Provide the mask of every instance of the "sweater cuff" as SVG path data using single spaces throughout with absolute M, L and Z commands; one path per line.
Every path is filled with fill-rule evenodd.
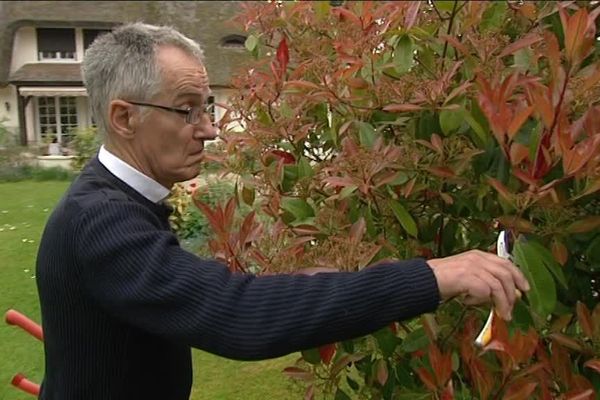
M 435 311 L 441 302 L 441 298 L 439 289 L 435 275 L 432 269 L 427 263 L 425 259 L 419 258 L 408 261 L 403 261 L 395 263 L 395 267 L 400 268 L 404 277 L 410 277 L 410 282 L 416 290 L 411 290 L 411 295 L 409 301 L 411 306 L 421 314 Z

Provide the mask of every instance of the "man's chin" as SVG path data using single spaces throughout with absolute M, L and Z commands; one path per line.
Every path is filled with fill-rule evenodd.
M 196 178 L 199 174 L 201 169 L 199 164 L 195 164 L 195 165 L 189 167 L 181 174 L 181 178 L 183 178 L 179 181 L 187 181 Z

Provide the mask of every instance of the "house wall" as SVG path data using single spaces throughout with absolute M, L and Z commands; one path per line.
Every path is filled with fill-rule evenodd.
M 37 51 L 37 39 L 35 27 L 20 27 L 15 33 L 10 70 L 10 74 L 15 72 L 24 65 L 26 64 L 39 62 Z M 17 92 L 14 85 L 8 85 L 6 88 L 0 89 L 0 121 L 3 116 L 3 111 L 8 119 L 4 124 L 17 131 L 19 126 L 17 102 Z M 25 110 L 27 144 L 39 144 L 39 125 L 36 99 L 32 98 L 28 103 Z M 79 63 L 83 60 L 84 49 L 82 28 L 75 28 L 76 58 L 73 60 L 44 60 L 44 64 L 53 62 L 62 63 Z M 90 117 L 88 107 L 87 98 L 83 97 L 77 97 L 78 122 L 81 127 L 88 127 L 90 124 Z M 9 102 L 10 114 L 5 111 L 5 102 Z
M 19 27 L 15 32 L 10 67 L 10 75 L 26 64 L 38 62 L 38 55 L 36 31 L 35 27 Z M 0 89 L 0 120 L 5 119 L 4 125 L 17 132 L 19 125 L 17 95 L 17 91 L 14 85 L 10 85 Z M 31 98 L 25 109 L 26 131 L 27 143 L 33 145 L 39 144 L 39 125 L 36 98 Z M 75 60 L 44 60 L 44 63 L 54 62 L 61 63 L 81 63 L 84 54 L 83 41 L 83 28 L 75 27 L 76 55 Z M 91 123 L 91 116 L 89 110 L 87 97 L 77 97 L 78 122 L 80 127 L 88 127 Z M 231 89 L 221 86 L 213 88 L 216 103 L 229 103 L 228 98 L 232 93 Z M 215 116 L 218 121 L 226 111 L 222 108 L 215 107 Z M 9 104 L 9 111 L 6 110 L 5 102 Z
M 3 125 L 10 127 L 18 127 L 19 124 L 18 119 L 18 107 L 16 99 L 16 91 L 15 86 L 9 85 L 3 88 L 0 88 L 0 121 L 4 120 Z
M 36 119 L 35 105 L 37 104 L 34 98 L 30 99 L 25 108 L 26 131 L 27 141 L 27 145 L 33 144 L 38 144 L 38 139 L 36 134 L 38 125 Z
M 226 104 L 230 103 L 229 98 L 234 95 L 234 90 L 227 88 L 220 88 L 216 89 L 212 89 L 216 104 L 217 103 Z M 218 121 L 225 114 L 226 110 L 220 107 L 215 107 L 215 119 Z M 243 130 L 242 126 L 237 123 L 230 124 L 227 129 L 239 132 Z
M 10 74 L 12 74 L 24 65 L 30 63 L 37 62 L 37 40 L 35 27 L 21 27 L 16 31 L 14 40 L 10 70 Z
M 18 130 L 19 125 L 18 116 L 18 108 L 15 86 L 9 85 L 3 88 L 0 88 L 0 124 L 9 129 L 10 132 L 15 136 L 14 141 L 18 140 Z

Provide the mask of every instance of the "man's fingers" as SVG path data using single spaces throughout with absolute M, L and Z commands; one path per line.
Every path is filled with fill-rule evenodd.
M 442 298 L 449 298 L 456 295 L 465 294 L 471 298 L 470 303 L 479 303 L 492 300 L 496 306 L 497 310 L 503 318 L 509 319 L 511 310 L 521 291 L 529 291 L 529 285 L 521 271 L 508 260 L 495 255 L 477 250 L 473 250 L 461 254 L 439 259 L 435 259 L 427 261 L 435 273 Z
M 480 251 L 476 251 L 484 258 L 489 261 L 500 265 L 507 269 L 512 274 L 514 282 L 518 288 L 522 291 L 529 291 L 530 287 L 528 282 L 521 270 L 512 263 L 511 261 L 490 253 Z
M 499 280 L 494 274 L 489 274 L 479 277 L 483 280 L 489 285 L 491 291 L 491 295 L 492 301 L 498 313 L 503 319 L 507 320 L 511 320 L 511 313 L 513 304 L 507 295 L 506 290 L 501 280 Z M 510 295 L 513 297 L 515 296 L 514 292 Z
M 493 274 L 488 271 L 488 268 L 479 268 L 473 271 L 473 275 L 465 282 L 464 292 L 466 296 L 465 303 L 471 305 L 492 302 L 497 312 L 504 320 L 511 320 L 511 314 L 514 301 L 509 300 L 509 296 L 507 296 L 506 290 L 502 282 Z M 517 296 L 513 284 L 513 291 L 511 295 L 512 300 Z
M 516 300 L 516 293 L 517 289 L 515 283 L 513 279 L 513 275 L 508 268 L 502 265 L 491 263 L 486 267 L 486 272 L 490 273 L 496 280 L 500 282 L 504 291 L 505 296 L 511 308 Z
M 491 298 L 491 291 L 489 285 L 485 281 L 474 275 L 470 278 L 467 286 L 465 289 L 465 303 L 469 305 L 475 305 L 489 302 Z

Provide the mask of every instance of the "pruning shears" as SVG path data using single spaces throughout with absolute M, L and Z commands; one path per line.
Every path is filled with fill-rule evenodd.
M 512 260 L 512 252 L 514 241 L 514 236 L 510 230 L 502 230 L 499 234 L 496 245 L 496 251 L 498 256 L 505 259 Z M 493 306 L 485 323 L 485 324 L 475 340 L 475 344 L 479 347 L 485 347 L 492 340 L 492 331 L 493 323 L 496 313 Z M 517 297 L 521 297 L 521 293 L 517 288 Z

